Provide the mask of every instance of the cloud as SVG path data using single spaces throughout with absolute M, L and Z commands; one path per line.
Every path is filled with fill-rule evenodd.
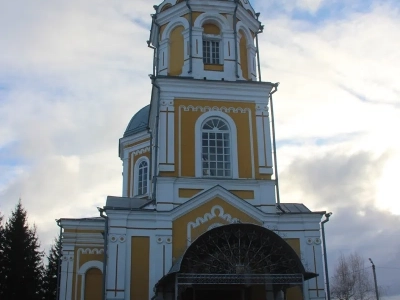
M 397 82 L 400 57 L 396 49 L 400 48 L 400 14 L 398 5 L 393 1 L 376 2 L 355 1 L 351 2 L 314 0 L 260 1 L 254 5 L 266 27 L 260 38 L 263 81 L 281 82 L 278 93 L 274 94 L 275 119 L 278 142 L 278 158 L 282 198 L 284 202 L 303 202 L 312 209 L 333 211 L 333 217 L 326 227 L 331 271 L 336 257 L 342 252 L 360 251 L 365 257 L 374 257 L 379 277 L 391 285 L 391 294 L 400 293 L 393 278 L 399 277 L 389 267 L 399 258 L 400 246 L 397 242 L 400 210 L 398 202 L 397 179 L 400 166 L 400 141 L 397 137 L 397 130 L 400 126 L 400 91 Z M 150 101 L 150 82 L 147 75 L 152 72 L 152 50 L 146 46 L 153 10 L 152 5 L 143 0 L 128 1 L 104 0 L 36 1 L 16 0 L 10 2 L 0 10 L 0 120 L 0 211 L 8 216 L 21 195 L 31 223 L 36 223 L 43 246 L 47 248 L 58 231 L 54 220 L 61 217 L 78 217 L 97 216 L 96 206 L 103 206 L 107 195 L 121 195 L 121 162 L 118 157 L 118 142 L 133 114 Z
M 388 293 L 395 294 L 400 293 L 394 274 L 397 270 L 388 268 L 397 266 L 400 271 L 400 265 L 393 264 L 398 258 L 400 251 L 400 243 L 397 238 L 400 234 L 400 216 L 380 208 L 376 200 L 377 191 L 376 184 L 385 162 L 391 159 L 390 154 L 377 157 L 372 153 L 364 152 L 350 153 L 337 148 L 325 151 L 309 151 L 306 155 L 299 151 L 297 155 L 293 156 L 290 164 L 283 170 L 280 178 L 282 202 L 299 202 L 304 203 L 314 210 L 324 210 L 333 212 L 330 222 L 325 224 L 326 230 L 330 275 L 333 276 L 336 262 L 340 255 L 356 252 L 366 259 L 371 256 L 379 268 L 380 281 L 384 287 L 390 287 Z M 303 149 L 297 146 L 297 150 Z

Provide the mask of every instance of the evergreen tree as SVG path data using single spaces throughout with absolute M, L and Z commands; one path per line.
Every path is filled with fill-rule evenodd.
M 3 299 L 3 295 L 4 281 L 5 280 L 4 273 L 4 234 L 3 221 L 3 217 L 0 212 L 0 299 Z
M 2 300 L 26 299 L 33 300 L 38 300 L 42 298 L 42 280 L 43 274 L 42 253 L 39 248 L 40 247 L 36 233 L 36 227 L 30 228 L 27 222 L 27 214 L 25 210 L 19 202 L 5 226 L 4 231 L 4 282 Z
M 60 262 L 60 238 L 55 239 L 54 243 L 51 248 L 47 257 L 48 258 L 48 262 L 46 266 L 43 280 L 44 300 L 56 300 L 57 295 L 58 279 L 59 275 L 58 270 L 58 265 Z

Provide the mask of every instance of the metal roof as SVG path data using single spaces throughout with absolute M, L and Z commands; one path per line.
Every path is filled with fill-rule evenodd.
M 140 198 L 120 197 L 108 196 L 107 198 L 106 205 L 105 209 L 123 209 L 121 210 L 129 209 L 127 210 L 132 209 L 137 210 L 144 209 L 144 207 L 152 202 L 153 201 L 146 198 Z
M 287 213 L 312 213 L 304 204 L 296 203 L 280 203 L 281 208 Z
M 148 117 L 150 109 L 150 105 L 147 105 L 141 109 L 133 116 L 128 125 L 123 136 L 124 137 L 130 136 L 135 134 L 146 130 L 148 126 Z

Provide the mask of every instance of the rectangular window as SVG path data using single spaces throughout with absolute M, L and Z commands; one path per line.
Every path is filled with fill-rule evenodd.
M 211 40 L 203 40 L 203 60 L 204 64 L 220 64 L 220 43 L 219 41 Z

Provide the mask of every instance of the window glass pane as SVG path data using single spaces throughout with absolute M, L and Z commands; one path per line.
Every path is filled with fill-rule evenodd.
M 219 45 L 220 41 L 203 40 L 203 62 L 206 64 L 219 64 L 220 49 Z
M 202 153 L 203 161 L 202 165 L 203 171 L 202 170 L 203 176 L 212 177 L 230 177 L 231 175 L 230 134 L 228 124 L 221 118 L 216 117 L 205 121 L 202 127 Z

